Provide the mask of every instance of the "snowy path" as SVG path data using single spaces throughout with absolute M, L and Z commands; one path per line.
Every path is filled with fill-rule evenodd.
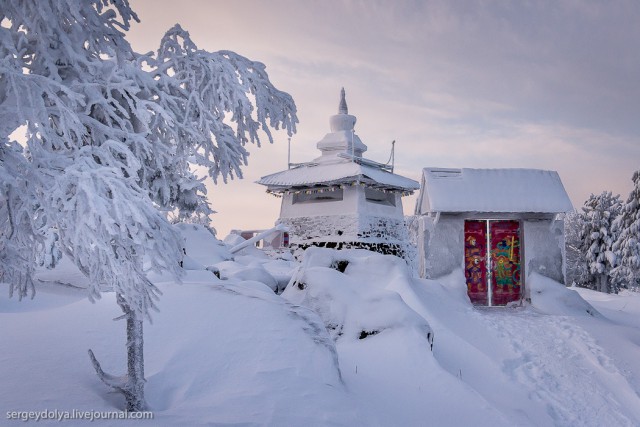
M 458 285 L 459 278 L 454 277 L 448 283 L 416 279 L 409 285 L 399 282 L 394 285 L 405 301 L 431 324 L 435 334 L 434 355 L 440 365 L 451 374 L 483 396 L 494 408 L 504 414 L 516 426 L 640 426 L 640 396 L 637 379 L 640 369 L 637 357 L 640 331 L 617 323 L 601 316 L 590 316 L 581 308 L 570 307 L 563 309 L 565 314 L 546 314 L 529 305 L 524 308 L 511 308 L 477 309 L 469 304 L 464 288 Z
M 640 402 L 637 395 L 633 398 L 624 377 L 604 350 L 598 345 L 590 334 L 583 329 L 570 317 L 539 314 L 532 309 L 516 310 L 493 309 L 480 311 L 482 321 L 493 330 L 498 337 L 510 344 L 512 350 L 517 356 L 503 361 L 503 372 L 514 381 L 526 387 L 530 398 L 543 404 L 556 425 L 632 426 L 637 424 L 637 408 Z M 620 382 L 615 394 L 611 390 L 610 383 Z M 624 403 L 635 405 L 630 407 Z M 628 413 L 636 412 L 635 416 Z

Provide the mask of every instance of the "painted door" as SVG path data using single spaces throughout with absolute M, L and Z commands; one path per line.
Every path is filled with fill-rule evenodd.
M 520 268 L 520 250 L 519 221 L 489 221 L 490 234 L 491 294 L 491 305 L 505 305 L 510 302 L 519 300 L 521 297 Z
M 521 299 L 520 266 L 520 244 L 519 221 L 505 221 L 467 220 L 465 224 L 465 274 L 469 298 L 474 305 L 503 305 Z
M 478 305 L 488 305 L 487 267 L 487 228 L 486 221 L 480 221 L 470 220 L 465 222 L 465 274 L 469 297 L 472 303 Z

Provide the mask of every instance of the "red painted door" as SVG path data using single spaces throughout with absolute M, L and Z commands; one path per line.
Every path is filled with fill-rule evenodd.
M 505 305 L 510 302 L 519 300 L 521 298 L 520 263 L 520 250 L 519 221 L 490 221 L 491 269 L 491 305 Z
M 487 230 L 486 221 L 469 220 L 465 222 L 465 274 L 469 298 L 474 305 L 488 305 L 487 268 L 486 269 L 487 255 L 487 241 L 486 236 Z
M 521 299 L 520 266 L 520 244 L 519 221 L 505 221 L 467 220 L 464 227 L 465 247 L 465 274 L 469 298 L 474 305 L 503 305 Z

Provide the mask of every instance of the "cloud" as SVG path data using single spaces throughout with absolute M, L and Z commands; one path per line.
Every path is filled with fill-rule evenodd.
M 356 131 L 369 147 L 368 157 L 386 162 L 391 140 L 396 140 L 397 166 L 416 179 L 422 166 L 495 167 L 527 167 L 559 170 L 574 204 L 581 204 L 590 193 L 607 189 L 627 195 L 633 171 L 640 167 L 640 86 L 637 79 L 640 68 L 640 3 L 634 0 L 604 1 L 551 0 L 530 2 L 423 0 L 393 1 L 371 0 L 300 2 L 292 0 L 250 1 L 195 1 L 185 2 L 137 0 L 131 4 L 144 22 L 134 27 L 129 38 L 136 50 L 144 51 L 156 47 L 163 32 L 178 21 L 189 31 L 199 46 L 210 50 L 229 49 L 266 64 L 270 77 L 279 89 L 289 92 L 297 103 L 300 120 L 299 130 L 292 140 L 292 161 L 307 161 L 318 155 L 314 145 L 328 130 L 328 117 L 336 112 L 340 87 L 346 87 L 350 112 L 358 117 Z M 268 226 L 276 220 L 279 203 L 251 181 L 286 167 L 286 136 L 278 136 L 275 145 L 252 150 L 245 182 L 215 187 L 211 192 L 219 223 L 230 224 L 258 206 L 261 215 L 246 218 Z

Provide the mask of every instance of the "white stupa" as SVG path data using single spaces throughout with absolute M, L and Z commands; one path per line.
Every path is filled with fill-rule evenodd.
M 278 222 L 289 226 L 291 247 L 304 249 L 310 246 L 337 248 L 364 248 L 384 253 L 404 255 L 407 235 L 402 206 L 401 196 L 411 194 L 420 187 L 416 181 L 392 173 L 392 167 L 365 159 L 361 156 L 368 148 L 354 132 L 356 117 L 348 113 L 344 90 L 342 88 L 338 112 L 330 118 L 330 132 L 316 145 L 322 154 L 311 162 L 293 165 L 290 169 L 262 177 L 257 183 L 267 186 L 267 192 L 283 198 Z

